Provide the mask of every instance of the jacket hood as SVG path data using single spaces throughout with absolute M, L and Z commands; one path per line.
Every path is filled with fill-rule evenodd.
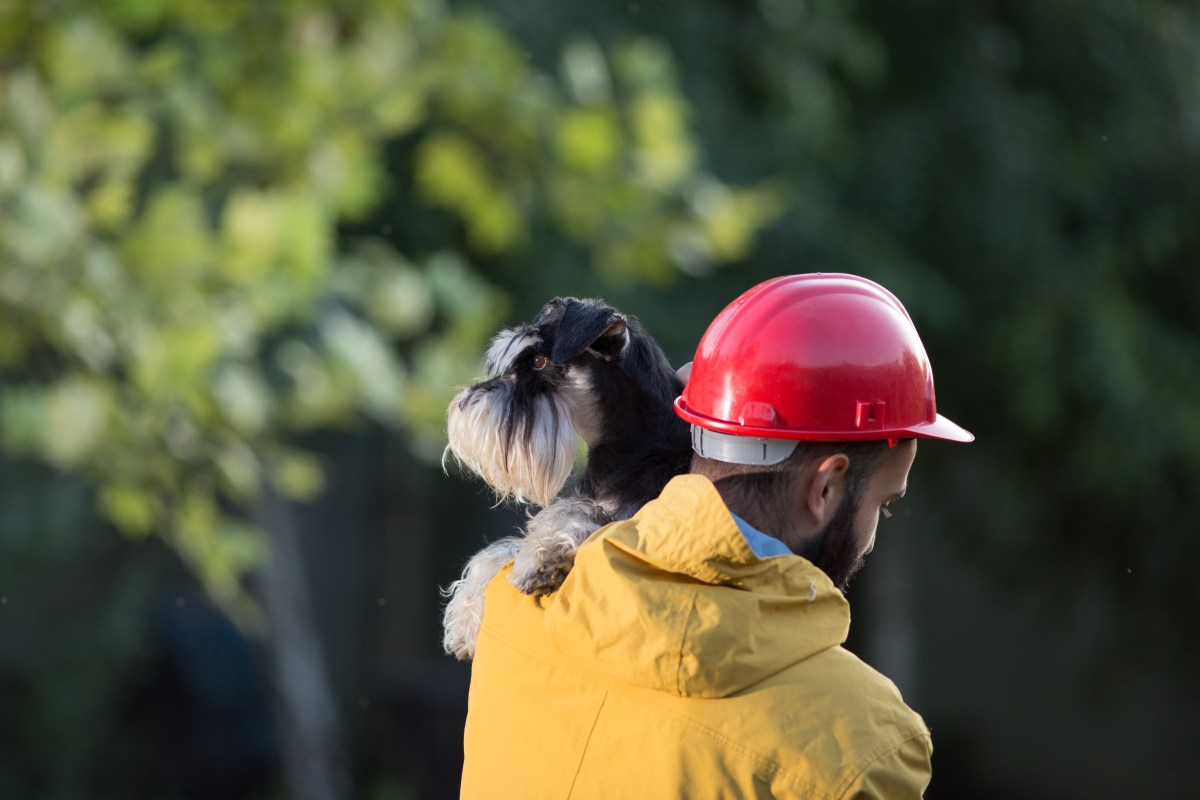
M 849 629 L 849 606 L 827 576 L 806 559 L 792 555 L 761 558 L 754 553 L 711 482 L 702 476 L 685 475 L 674 478 L 659 496 L 630 519 L 604 527 L 579 548 L 572 571 L 558 592 L 546 600 L 544 624 L 556 647 L 568 658 L 586 663 L 620 681 L 681 696 L 722 697 L 741 691 L 816 653 L 843 644 Z

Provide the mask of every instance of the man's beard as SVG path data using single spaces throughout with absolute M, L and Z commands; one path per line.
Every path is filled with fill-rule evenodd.
M 861 505 L 861 491 L 856 487 L 851 487 L 832 519 L 799 550 L 798 554 L 810 561 L 829 577 L 837 589 L 844 594 L 851 579 L 864 564 L 864 557 L 858 545 L 854 530 L 854 521 Z

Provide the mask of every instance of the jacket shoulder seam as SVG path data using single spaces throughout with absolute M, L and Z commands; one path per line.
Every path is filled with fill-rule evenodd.
M 593 723 L 578 761 L 576 775 L 572 779 L 572 789 L 598 722 L 600 709 L 606 704 L 610 694 L 615 694 L 619 697 L 637 704 L 650 707 L 679 724 L 717 741 L 732 755 L 751 760 L 771 776 L 781 776 L 788 783 L 804 791 L 806 797 L 816 800 L 835 800 L 836 795 L 822 789 L 815 783 L 801 779 L 777 761 L 744 745 L 684 714 L 679 713 L 649 699 L 641 697 L 605 676 L 587 671 L 586 676 L 604 688 L 604 698 L 593 719 Z M 544 659 L 573 675 L 582 676 L 577 668 L 558 658 L 550 657 L 490 628 L 485 622 L 480 632 L 529 657 L 536 659 Z
M 860 768 L 846 777 L 836 792 L 834 797 L 844 800 L 846 793 L 871 767 L 886 757 L 896 752 L 909 743 L 922 738 L 929 738 L 928 730 L 909 729 L 900 740 L 882 747 L 864 759 Z
M 835 795 L 821 789 L 817 784 L 801 779 L 776 760 L 752 749 L 716 730 L 684 714 L 679 713 L 628 692 L 621 691 L 619 687 L 613 690 L 620 696 L 632 702 L 648 706 L 669 717 L 679 724 L 692 729 L 719 742 L 728 752 L 753 761 L 771 775 L 783 777 L 788 783 L 805 791 L 805 797 L 829 800 L 834 800 Z
M 682 628 L 676 660 L 676 691 L 680 696 L 684 696 L 683 683 L 683 655 L 686 647 L 689 627 L 692 619 L 696 613 L 697 592 L 694 589 L 691 594 L 687 617 Z
M 591 741 L 608 698 L 609 692 L 606 688 L 594 713 L 591 725 L 580 749 L 576 762 L 576 766 L 566 796 L 567 800 L 573 796 L 575 785 L 587 754 Z

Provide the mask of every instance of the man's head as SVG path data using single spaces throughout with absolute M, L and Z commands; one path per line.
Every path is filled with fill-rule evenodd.
M 932 369 L 909 314 L 893 294 L 870 280 L 847 274 L 784 275 L 747 290 L 716 317 L 700 341 L 683 394 L 674 402 L 677 414 L 691 424 L 695 457 L 692 470 L 713 479 L 732 511 L 816 563 L 842 588 L 873 546 L 878 520 L 888 503 L 904 493 L 919 437 L 969 442 L 974 436 L 936 411 Z
M 889 516 L 888 506 L 904 495 L 917 447 L 916 439 L 905 439 L 893 448 L 885 441 L 846 443 L 800 443 L 784 462 L 766 467 L 728 463 L 694 455 L 691 471 L 712 479 L 727 506 L 751 525 L 782 540 L 791 551 L 806 558 L 824 571 L 842 592 L 873 548 L 880 515 Z

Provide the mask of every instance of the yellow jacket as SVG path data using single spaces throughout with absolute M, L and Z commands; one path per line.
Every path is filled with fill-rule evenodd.
M 487 590 L 484 620 L 474 660 L 466 728 L 462 797 L 471 799 L 600 798 L 885 798 L 892 800 L 920 797 L 930 777 L 931 740 L 922 719 L 905 705 L 893 684 L 840 646 L 849 631 L 847 602 L 820 570 L 798 556 L 757 557 L 708 479 L 690 474 L 675 479 L 633 518 L 599 530 L 578 551 L 574 568 L 558 593 L 538 599 L 518 593 L 504 569 Z

